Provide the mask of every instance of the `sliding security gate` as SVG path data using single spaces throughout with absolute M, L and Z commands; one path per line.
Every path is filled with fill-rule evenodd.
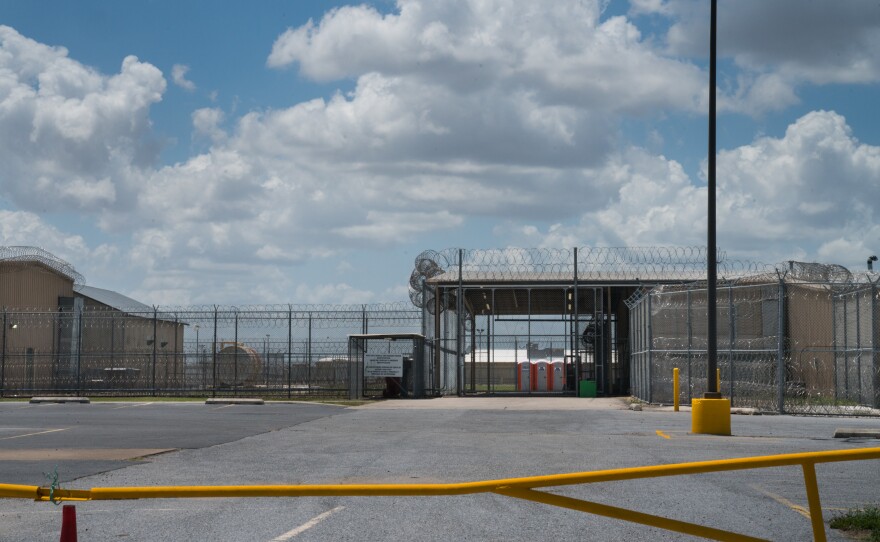
M 462 287 L 465 318 L 461 319 L 460 391 L 466 394 L 546 394 L 573 395 L 578 391 L 578 380 L 592 380 L 600 394 L 621 393 L 624 359 L 618 353 L 618 320 L 616 312 L 609 312 L 607 288 L 597 287 L 522 286 L 518 287 Z

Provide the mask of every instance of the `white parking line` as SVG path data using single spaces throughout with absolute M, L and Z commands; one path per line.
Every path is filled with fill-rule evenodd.
M 62 428 L 58 429 L 54 429 L 43 431 L 24 434 L 7 437 L 0 438 L 0 440 L 7 440 L 32 436 L 62 431 L 70 429 L 71 428 Z
M 340 506 L 325 512 L 319 515 L 300 526 L 271 540 L 270 542 L 284 542 L 293 538 L 315 526 L 334 513 L 343 510 L 345 506 Z
M 150 405 L 155 403 L 152 402 L 148 402 L 144 403 L 139 403 L 121 406 L 119 407 L 114 407 L 113 409 L 133 408 L 136 407 L 145 406 Z

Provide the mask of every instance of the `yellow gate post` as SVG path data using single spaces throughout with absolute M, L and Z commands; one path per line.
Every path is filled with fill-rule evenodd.
M 673 368 L 673 384 L 674 406 L 674 411 L 677 412 L 679 411 L 679 395 L 680 391 L 679 376 L 679 368 Z

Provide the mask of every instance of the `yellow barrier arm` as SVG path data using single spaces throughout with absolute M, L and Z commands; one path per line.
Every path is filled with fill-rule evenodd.
M 627 521 L 714 540 L 733 542 L 767 542 L 766 540 L 696 524 L 676 520 L 583 500 L 527 489 L 505 488 L 494 492 L 507 496 L 612 518 Z
M 825 535 L 815 469 L 817 463 L 880 459 L 880 447 L 848 450 L 786 454 L 685 463 L 472 482 L 437 484 L 393 484 L 205 486 L 112 487 L 83 490 L 4 484 L 0 484 L 0 498 L 25 498 L 43 501 L 119 500 L 153 498 L 265 497 L 372 496 L 431 496 L 460 495 L 491 492 L 527 500 L 568 508 L 718 540 L 757 540 L 752 538 L 707 527 L 541 492 L 536 488 L 716 472 L 787 466 L 802 466 L 815 540 L 824 541 Z

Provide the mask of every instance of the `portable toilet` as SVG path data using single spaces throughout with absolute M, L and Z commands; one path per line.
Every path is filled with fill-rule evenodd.
M 563 360 L 558 360 L 550 362 L 549 377 L 548 375 L 549 383 L 548 388 L 552 391 L 563 391 L 565 388 L 565 368 Z
M 546 359 L 534 361 L 535 383 L 532 390 L 539 391 L 549 391 L 550 379 L 549 373 L 550 365 Z
M 532 383 L 535 381 L 532 377 L 533 370 L 532 372 L 533 362 L 527 360 L 517 362 L 517 391 L 523 391 L 527 392 L 532 390 Z

